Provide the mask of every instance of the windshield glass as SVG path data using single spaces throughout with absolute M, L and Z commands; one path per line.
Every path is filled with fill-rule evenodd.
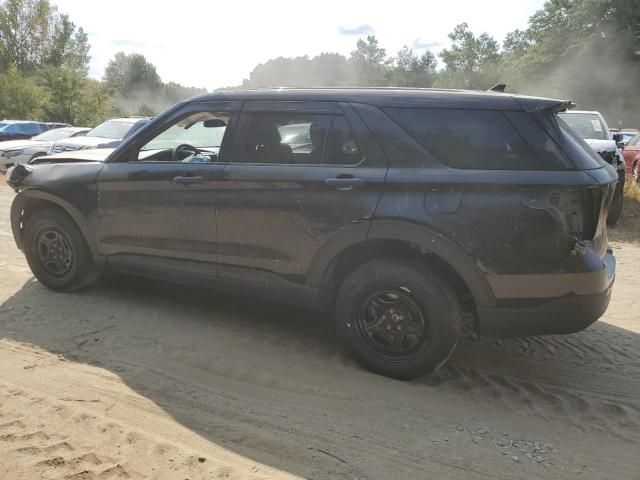
M 33 140 L 42 141 L 55 141 L 69 137 L 75 133 L 73 130 L 63 129 L 65 128 L 56 129 L 50 130 L 34 137 L 33 136 Z
M 228 121 L 228 117 L 219 117 L 213 118 L 210 114 L 206 118 L 201 114 L 197 114 L 189 117 L 166 130 L 148 143 L 141 149 L 142 151 L 164 149 L 173 149 L 180 145 L 185 144 L 195 147 L 201 150 L 207 150 L 216 149 L 220 147 Z
M 587 113 L 568 113 L 564 114 L 560 114 L 565 123 L 569 125 L 582 139 L 590 139 L 607 140 L 609 137 L 602 124 L 598 115 Z
M 87 136 L 115 139 L 122 139 L 133 125 L 132 123 L 128 122 L 113 120 L 109 120 L 99 125 L 87 133 Z

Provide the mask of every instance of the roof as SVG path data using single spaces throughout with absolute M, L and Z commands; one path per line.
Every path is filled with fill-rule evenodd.
M 364 103 L 384 107 L 394 106 L 398 107 L 409 106 L 460 108 L 523 110 L 537 110 L 557 106 L 568 107 L 569 101 L 486 91 L 459 90 L 451 89 L 432 89 L 384 87 L 363 88 L 278 88 L 247 90 L 230 90 L 211 93 L 192 98 L 190 101 L 222 101 L 226 100 L 263 101 L 331 101 L 355 103 Z

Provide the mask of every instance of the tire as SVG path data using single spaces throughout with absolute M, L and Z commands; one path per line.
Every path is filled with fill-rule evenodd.
M 619 221 L 622 215 L 623 211 L 624 188 L 624 184 L 619 182 L 616 185 L 612 201 L 607 217 L 607 225 L 611 226 L 615 226 Z
M 78 227 L 67 215 L 59 211 L 51 209 L 44 209 L 34 214 L 28 221 L 25 228 L 23 247 L 28 264 L 35 277 L 43 284 L 52 290 L 70 292 L 87 286 L 96 281 L 98 277 L 98 272 L 85 239 Z
M 638 184 L 640 184 L 640 160 L 633 165 L 632 172 L 632 180 L 636 182 Z
M 348 275 L 340 287 L 336 303 L 336 323 L 339 337 L 363 365 L 375 372 L 399 379 L 409 379 L 437 369 L 449 358 L 457 343 L 461 327 L 461 315 L 459 303 L 453 290 L 446 280 L 434 271 L 418 270 L 406 261 L 389 259 L 376 259 L 361 265 Z M 399 333 L 391 332 L 389 327 L 399 329 Z M 424 328 L 419 332 L 421 322 Z

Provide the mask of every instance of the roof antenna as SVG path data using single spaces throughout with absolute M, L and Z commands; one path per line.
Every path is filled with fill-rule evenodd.
M 492 87 L 488 90 L 487 91 L 491 92 L 495 92 L 504 93 L 504 92 L 506 88 L 506 84 L 502 83 L 501 84 L 497 84 Z

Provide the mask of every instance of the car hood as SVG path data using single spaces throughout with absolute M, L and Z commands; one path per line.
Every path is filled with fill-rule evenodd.
M 74 150 L 37 158 L 32 161 L 32 164 L 53 163 L 66 163 L 89 162 L 102 162 L 108 158 L 111 153 L 116 149 L 112 148 L 102 148 L 100 149 Z
M 75 150 L 87 147 L 95 148 L 98 147 L 116 147 L 121 141 L 121 139 L 114 139 L 99 137 L 82 136 L 80 137 L 67 139 L 59 141 L 54 144 L 57 146 L 61 146 L 70 150 Z
M 615 141 L 611 140 L 591 139 L 585 139 L 585 142 L 591 146 L 596 152 L 603 151 L 610 151 L 614 152 L 618 150 Z
M 6 151 L 26 148 L 35 145 L 45 142 L 36 141 L 36 140 L 27 139 L 25 140 L 12 140 L 0 142 L 0 151 Z

